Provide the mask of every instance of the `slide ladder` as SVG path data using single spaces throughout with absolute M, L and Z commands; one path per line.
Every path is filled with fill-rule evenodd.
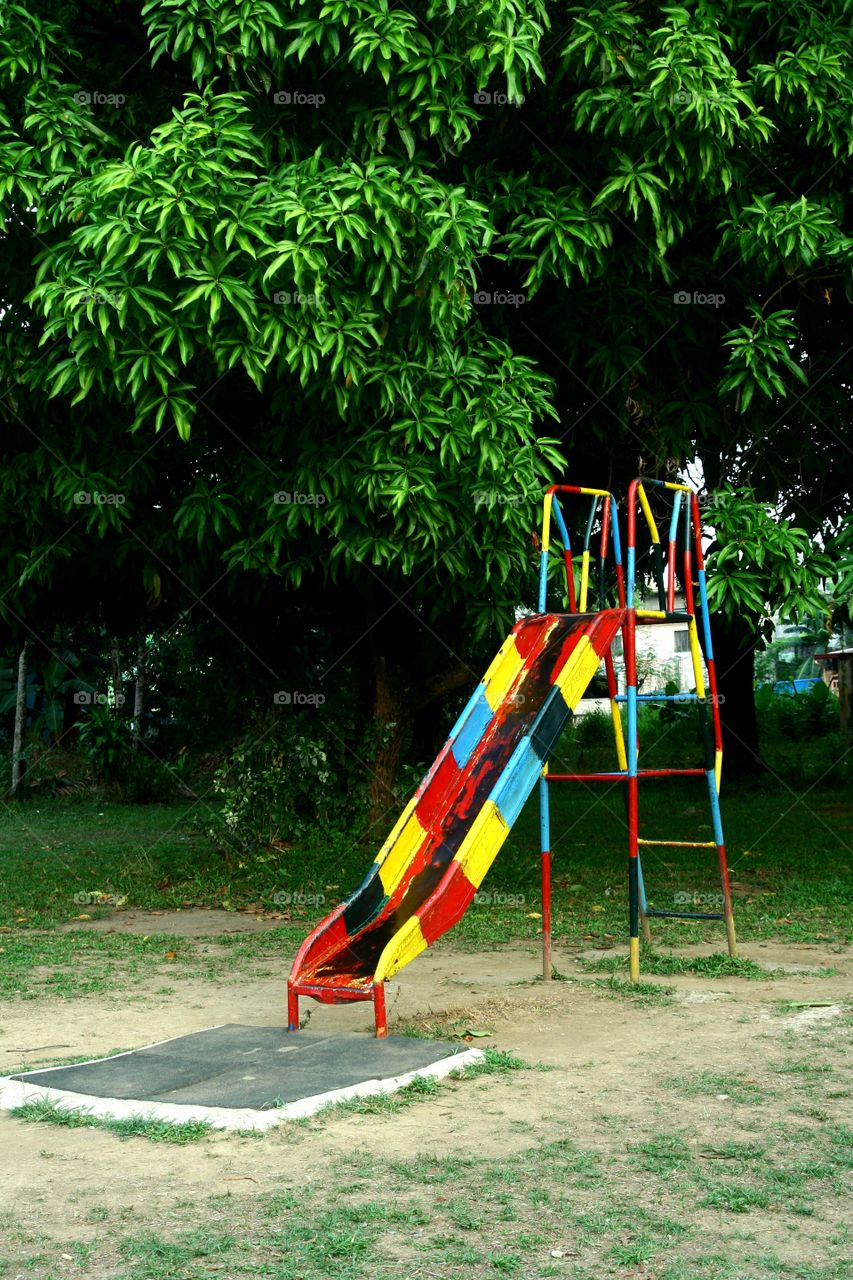
M 629 863 L 629 965 L 632 981 L 639 979 L 639 932 L 641 921 L 646 941 L 650 941 L 649 917 L 724 921 L 729 954 L 734 958 L 737 947 L 719 799 L 722 762 L 722 738 L 708 605 L 698 497 L 689 485 L 646 478 L 633 481 L 629 488 L 627 526 L 627 575 L 623 569 L 615 500 L 605 491 L 572 486 L 554 486 L 546 493 L 541 544 L 539 607 L 544 609 L 547 593 L 552 515 L 562 538 L 568 608 L 584 609 L 589 586 L 591 533 L 598 517 L 601 529 L 598 559 L 598 591 L 601 602 L 605 596 L 605 571 L 611 534 L 617 596 L 625 610 L 622 628 L 625 692 L 620 695 L 611 653 L 604 657 L 613 724 L 618 770 L 593 773 L 558 773 L 545 770 L 540 785 L 541 843 L 544 921 L 543 977 L 550 979 L 550 830 L 549 787 L 564 782 L 625 782 Z M 720 883 L 719 912 L 653 909 L 648 906 L 640 851 L 660 848 L 715 850 Z M 639 788 L 640 780 L 678 777 L 704 779 L 713 835 L 711 840 L 680 840 L 640 837 Z M 695 705 L 704 760 L 700 768 L 639 768 L 638 708 L 642 703 L 683 703 Z M 694 684 L 693 692 L 640 694 L 637 672 L 637 628 L 674 623 L 686 623 Z M 556 495 L 589 496 L 591 502 L 582 551 L 578 600 L 575 606 L 575 573 L 569 532 Z M 641 511 L 648 532 L 657 609 L 642 608 L 637 601 L 637 512 Z M 649 486 L 672 499 L 665 548 L 646 490 Z M 685 608 L 676 609 L 676 591 L 680 575 Z M 627 713 L 624 727 L 620 709 L 624 705 Z

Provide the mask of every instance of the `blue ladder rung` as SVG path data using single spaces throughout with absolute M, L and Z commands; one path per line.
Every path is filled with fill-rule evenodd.
M 644 914 L 648 917 L 705 920 L 721 920 L 726 919 L 722 913 L 695 913 L 646 909 Z
M 637 694 L 635 699 L 639 702 L 695 702 L 699 700 L 697 694 L 682 693 L 673 695 Z M 617 695 L 615 699 L 616 703 L 626 703 L 628 699 L 627 695 Z

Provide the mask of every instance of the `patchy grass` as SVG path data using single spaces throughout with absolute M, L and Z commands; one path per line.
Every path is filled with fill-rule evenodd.
M 305 934 L 302 927 L 284 926 L 256 934 L 228 934 L 207 938 L 186 938 L 164 933 L 142 935 L 107 933 L 91 929 L 59 932 L 29 931 L 0 935 L 0 996 L 70 998 L 144 985 L 149 989 L 161 989 L 161 978 L 203 978 L 215 981 L 231 976 L 240 967 L 252 965 L 258 977 L 257 960 L 269 957 L 280 965 L 282 954 L 289 954 Z
M 664 953 L 647 947 L 642 954 L 643 973 L 659 976 L 674 976 L 684 974 L 713 978 L 743 977 L 754 980 L 766 980 L 778 975 L 779 971 L 772 972 L 751 960 L 743 958 L 733 958 L 724 953 L 718 953 L 708 956 L 692 957 Z M 579 964 L 584 971 L 617 973 L 628 970 L 628 956 L 618 955 L 579 960 Z M 833 975 L 836 970 L 821 970 L 821 976 Z
M 768 1091 L 760 1086 L 755 1079 L 745 1076 L 741 1073 L 716 1073 L 709 1071 L 700 1071 L 690 1075 L 672 1077 L 664 1081 L 665 1085 L 688 1096 L 705 1095 L 724 1101 L 745 1104 L 761 1104 L 767 1096 Z
M 40 1099 L 12 1109 L 9 1114 L 14 1118 L 32 1123 L 52 1125 L 67 1128 L 95 1128 L 108 1131 L 123 1139 L 134 1137 L 142 1137 L 151 1141 L 181 1144 L 197 1141 L 213 1132 L 211 1126 L 203 1121 L 170 1122 L 139 1116 L 116 1119 L 95 1116 L 82 1108 L 64 1109 L 45 1099 Z
M 394 1114 L 425 1098 L 433 1098 L 452 1087 L 452 1083 L 497 1074 L 506 1074 L 512 1071 L 530 1069 L 529 1065 L 513 1054 L 492 1049 L 484 1049 L 482 1059 L 457 1069 L 445 1078 L 419 1077 L 392 1094 L 382 1094 L 361 1098 L 354 1098 L 331 1104 L 318 1113 L 314 1119 L 321 1120 L 340 1114 L 373 1115 Z
M 594 980 L 587 984 L 598 991 L 630 1000 L 634 1003 L 643 1006 L 657 1006 L 669 1004 L 675 999 L 676 993 L 674 988 L 640 980 L 635 983 L 615 975 L 607 979 Z
M 569 1138 L 533 1141 L 521 1153 L 476 1158 L 457 1153 L 370 1155 L 352 1148 L 330 1157 L 331 1200 L 295 1176 L 291 1186 L 245 1198 L 219 1193 L 200 1203 L 187 1199 L 160 1213 L 161 1222 L 114 1220 L 96 1200 L 85 1218 L 98 1235 L 85 1243 L 40 1241 L 29 1257 L 26 1273 L 31 1280 L 52 1278 L 60 1250 L 85 1272 L 95 1256 L 101 1273 L 123 1280 L 208 1280 L 219 1274 L 234 1280 L 328 1280 L 329 1275 L 349 1280 L 473 1280 L 504 1275 L 531 1280 L 620 1280 L 637 1274 L 681 1280 L 841 1280 L 848 1251 L 842 1175 L 851 1158 L 850 1132 L 814 1124 L 791 1135 L 768 1116 L 761 1142 L 727 1139 L 699 1145 L 694 1136 L 695 1115 L 686 1116 L 637 1142 L 626 1142 L 617 1128 L 604 1146 L 588 1149 Z M 351 1122 L 345 1113 L 326 1114 L 329 1123 Z
M 206 812 L 194 805 L 99 805 L 77 799 L 30 802 L 8 806 L 0 816 L 0 845 L 5 855 L 0 895 L 0 995 L 50 994 L 59 997 L 93 994 L 142 982 L 164 988 L 181 975 L 216 980 L 235 967 L 292 952 L 316 917 L 358 882 L 376 849 L 354 842 L 349 850 L 303 850 L 227 865 L 205 837 Z M 842 944 L 853 937 L 853 884 L 850 879 L 851 807 L 842 793 L 812 789 L 798 796 L 783 784 L 765 781 L 744 786 L 727 782 L 723 802 L 738 932 L 743 941 L 772 937 L 791 942 Z M 552 791 L 555 941 L 564 945 L 609 947 L 626 939 L 625 809 L 619 787 L 566 786 Z M 480 949 L 518 939 L 534 941 L 541 930 L 538 876 L 538 818 L 535 796 L 528 804 L 488 878 L 493 897 L 510 896 L 514 905 L 475 902 L 453 932 L 454 945 Z M 55 924 L 82 916 L 106 916 L 112 908 L 97 900 L 103 894 L 124 902 L 124 909 L 153 910 L 200 907 L 273 914 L 281 924 L 271 932 L 217 936 L 215 944 L 167 936 L 132 937 L 86 929 L 62 934 L 48 932 Z M 703 790 L 688 782 L 649 783 L 641 802 L 642 831 L 648 837 L 701 838 L 710 828 Z M 662 909 L 716 891 L 714 861 L 701 850 L 647 851 L 645 877 L 651 905 Z M 656 976 L 686 972 L 704 976 L 766 978 L 759 965 L 718 955 L 687 961 L 657 951 L 644 955 L 644 972 Z M 722 926 L 716 922 L 653 920 L 655 943 L 663 947 L 722 940 Z M 281 907 L 275 897 L 282 892 L 324 895 L 323 908 Z M 607 958 L 596 966 L 599 972 L 620 974 L 624 962 Z

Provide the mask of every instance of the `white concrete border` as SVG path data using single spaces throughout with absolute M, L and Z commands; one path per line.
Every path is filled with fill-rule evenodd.
M 161 1103 L 142 1100 L 101 1098 L 0 1076 L 0 1110 L 9 1111 L 28 1103 L 45 1102 L 65 1111 L 81 1111 L 95 1118 L 156 1120 L 177 1124 L 201 1120 L 215 1129 L 267 1131 L 285 1120 L 306 1118 L 330 1106 L 350 1099 L 392 1094 L 419 1078 L 440 1079 L 483 1060 L 485 1055 L 481 1049 L 469 1048 L 433 1063 L 395 1077 L 379 1078 L 300 1099 L 276 1109 L 226 1108 L 189 1104 Z M 119 1058 L 139 1051 L 131 1051 L 72 1065 L 79 1066 Z M 181 1037 L 171 1037 L 139 1048 L 150 1048 Z M 58 1068 L 46 1067 L 27 1074 L 36 1075 Z

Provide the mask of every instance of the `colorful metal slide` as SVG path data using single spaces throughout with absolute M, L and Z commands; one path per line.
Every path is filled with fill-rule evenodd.
M 625 609 L 608 609 L 595 613 L 539 614 L 520 620 L 506 640 L 458 720 L 442 750 L 393 829 L 360 887 L 309 934 L 296 956 L 288 983 L 288 1027 L 294 1031 L 299 1026 L 298 1001 L 302 994 L 330 1004 L 360 999 L 374 1001 L 377 1037 L 386 1035 L 384 983 L 449 929 L 462 917 L 540 776 L 548 755 L 623 623 Z

